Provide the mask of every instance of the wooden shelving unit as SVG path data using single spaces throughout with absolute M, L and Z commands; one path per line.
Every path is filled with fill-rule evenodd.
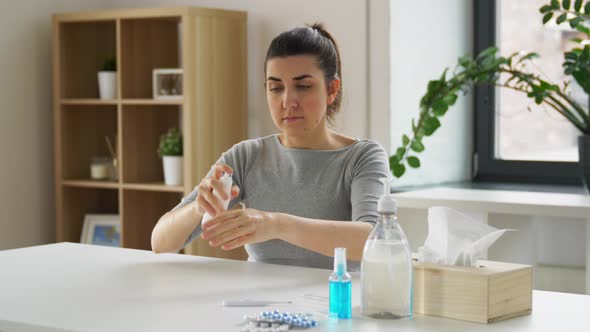
M 122 245 L 127 248 L 150 249 L 151 231 L 161 215 L 176 205 L 183 196 L 191 192 L 222 152 L 247 137 L 247 101 L 246 14 L 242 12 L 188 7 L 179 7 L 56 14 L 53 18 L 53 46 L 55 153 L 56 241 L 79 241 L 85 213 L 115 213 L 120 215 L 122 226 Z M 156 152 L 160 135 L 172 127 L 180 127 L 184 137 L 184 183 L 179 186 L 164 185 L 162 163 Z M 183 68 L 183 96 L 180 100 L 153 100 L 152 95 L 152 70 L 158 68 Z M 117 137 L 118 181 L 96 181 L 90 179 L 90 163 L 93 157 L 109 155 L 104 136 Z M 102 101 L 98 96 L 97 73 L 106 57 L 117 56 L 117 75 L 118 91 L 116 99 Z M 243 250 L 228 253 L 211 249 L 202 241 L 195 241 L 194 245 L 184 251 L 188 253 L 220 257 L 245 258 Z

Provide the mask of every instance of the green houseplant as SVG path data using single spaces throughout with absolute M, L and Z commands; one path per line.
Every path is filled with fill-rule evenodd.
M 116 72 L 117 68 L 115 56 L 108 56 L 104 61 L 98 74 L 99 93 L 100 99 L 116 99 L 117 91 L 117 85 Z
M 588 105 L 581 105 L 568 95 L 568 88 L 571 81 L 565 81 L 561 86 L 547 81 L 540 75 L 530 70 L 527 64 L 533 59 L 538 57 L 538 53 L 527 53 L 517 52 L 505 57 L 499 56 L 497 48 L 490 47 L 474 57 L 466 56 L 459 58 L 457 65 L 451 73 L 446 68 L 440 78 L 428 82 L 426 93 L 420 100 L 420 112 L 417 120 L 412 119 L 412 135 L 402 135 L 402 144 L 389 159 L 390 168 L 394 176 L 399 178 L 406 172 L 406 165 L 413 168 L 421 167 L 417 154 L 425 150 L 423 138 L 432 135 L 441 125 L 440 119 L 457 100 L 460 94 L 469 92 L 475 85 L 488 84 L 521 92 L 533 99 L 536 104 L 542 104 L 566 118 L 581 134 L 579 141 L 580 164 L 582 171 L 582 177 L 587 188 L 590 184 L 590 116 Z M 568 23 L 572 28 L 585 34 L 586 39 L 573 39 L 577 46 L 564 54 L 563 72 L 574 79 L 582 88 L 586 94 L 590 95 L 590 16 L 590 1 L 553 0 L 540 8 L 544 25 L 554 17 L 557 24 Z
M 161 135 L 160 138 L 158 150 L 158 155 L 163 159 L 164 179 L 166 185 L 181 185 L 183 182 L 183 140 L 181 134 L 177 128 L 170 128 L 167 133 Z

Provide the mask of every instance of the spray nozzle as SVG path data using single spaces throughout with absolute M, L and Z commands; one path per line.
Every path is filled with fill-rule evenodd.
M 343 275 L 346 271 L 346 265 L 347 261 L 346 256 L 346 248 L 335 248 L 334 261 L 334 272 L 339 275 Z
M 397 202 L 393 198 L 390 192 L 390 188 L 391 178 L 385 177 L 381 179 L 384 186 L 384 192 L 378 202 L 378 212 L 383 213 L 397 213 Z

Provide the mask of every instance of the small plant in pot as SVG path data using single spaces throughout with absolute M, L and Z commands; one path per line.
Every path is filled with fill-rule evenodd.
M 181 185 L 183 182 L 183 149 L 182 136 L 177 128 L 171 128 L 168 132 L 160 136 L 160 139 L 158 151 L 159 156 L 163 159 L 164 179 L 166 185 Z
M 109 56 L 104 62 L 101 69 L 98 73 L 99 93 L 100 99 L 116 99 L 117 86 L 116 71 L 117 71 L 116 56 Z

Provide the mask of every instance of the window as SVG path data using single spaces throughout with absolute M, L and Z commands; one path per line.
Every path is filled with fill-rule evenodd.
M 579 184 L 577 137 L 581 134 L 568 121 L 554 111 L 538 105 L 524 94 L 501 88 L 487 87 L 478 87 L 475 92 L 476 127 L 476 179 L 487 181 L 509 181 L 566 184 Z M 474 2 L 475 16 L 475 54 L 492 45 L 497 45 L 500 54 L 506 56 L 520 50 L 537 52 L 542 56 L 534 61 L 534 71 L 540 73 L 550 81 L 562 85 L 563 80 L 570 79 L 564 75 L 562 67 L 564 51 L 571 49 L 570 39 L 578 36 L 577 32 L 567 29 L 566 25 L 558 26 L 550 23 L 543 25 L 539 8 L 549 0 L 530 0 L 524 1 L 502 0 L 476 1 Z M 586 95 L 573 81 L 570 85 L 570 90 L 574 97 L 585 104 Z

